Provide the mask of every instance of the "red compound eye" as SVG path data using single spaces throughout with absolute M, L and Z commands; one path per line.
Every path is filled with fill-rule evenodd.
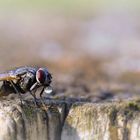
M 42 70 L 38 70 L 37 73 L 37 80 L 41 83 L 43 84 L 45 82 L 46 76 L 45 72 Z

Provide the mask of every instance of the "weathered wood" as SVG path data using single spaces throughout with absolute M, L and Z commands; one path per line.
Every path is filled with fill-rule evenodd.
M 0 105 L 0 140 L 129 140 L 140 140 L 140 103 L 139 99 L 134 99 L 130 101 L 112 102 L 106 102 L 90 103 L 86 101 L 81 101 L 74 99 L 67 99 L 63 100 L 55 99 L 44 99 L 45 108 L 40 102 L 40 107 L 38 108 L 34 106 L 33 101 L 27 101 L 21 106 L 18 98 L 13 100 L 1 100 Z M 38 99 L 38 104 L 40 101 Z

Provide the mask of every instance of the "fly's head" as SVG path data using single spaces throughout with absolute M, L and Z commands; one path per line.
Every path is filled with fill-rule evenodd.
M 39 68 L 36 73 L 36 80 L 38 84 L 44 86 L 49 87 L 52 81 L 52 76 L 51 75 L 46 68 Z

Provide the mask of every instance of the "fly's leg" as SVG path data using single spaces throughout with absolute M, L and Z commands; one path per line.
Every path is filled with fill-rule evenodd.
M 42 92 L 41 90 L 40 96 L 41 102 L 45 110 L 50 117 L 51 115 L 51 113 L 49 109 L 51 108 L 51 111 L 52 109 L 56 111 L 56 107 L 55 109 L 52 104 L 51 104 L 47 106 L 45 104 L 43 100 L 43 99 L 42 95 L 46 87 L 43 87 Z M 49 99 L 49 98 L 48 97 L 48 99 Z
M 17 86 L 16 85 L 13 81 L 10 81 L 10 82 L 13 87 L 15 91 L 19 96 L 20 100 L 22 106 L 23 105 L 22 101 L 22 97 L 19 91 L 18 90 Z
M 39 106 L 37 102 L 36 94 L 35 94 L 37 90 L 36 86 L 37 88 L 37 82 L 34 84 L 33 84 L 29 91 L 32 96 L 34 99 L 34 103 L 36 107 L 40 107 Z M 33 93 L 31 92 L 34 91 Z
M 40 98 L 42 98 L 42 95 L 45 89 L 44 86 L 42 90 L 40 93 Z
M 43 100 L 42 95 L 44 91 L 44 86 L 41 92 L 40 91 L 40 96 L 41 102 L 44 108 L 45 107 L 46 108 L 45 104 Z
M 45 89 L 45 88 L 44 86 L 41 92 L 40 91 L 40 96 L 41 102 L 46 111 L 48 111 L 48 108 L 50 107 L 46 107 L 45 103 L 44 103 L 42 95 Z
M 34 103 L 36 107 L 40 107 L 39 106 L 37 102 L 37 99 L 35 94 L 36 90 L 33 94 L 31 91 L 29 91 L 31 95 L 32 95 L 34 99 Z

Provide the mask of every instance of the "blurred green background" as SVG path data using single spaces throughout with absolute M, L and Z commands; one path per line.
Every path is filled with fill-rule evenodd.
M 101 0 L 70 0 L 72 1 L 64 0 L 58 0 L 60 1 L 54 0 L 29 0 L 31 1 L 23 0 L 6 0 L 4 1 L 0 1 L 0 4 L 1 8 L 6 9 L 8 8 L 13 9 L 18 9 L 23 8 L 23 10 L 28 9 L 37 9 L 35 10 L 42 9 L 46 9 L 46 8 L 50 10 L 56 11 L 57 10 L 65 10 L 62 12 L 66 12 L 68 11 L 71 13 L 75 11 L 75 12 L 85 13 L 89 11 L 91 12 L 92 11 L 100 10 L 104 8 L 107 9 L 121 8 L 125 10 L 127 9 L 125 8 L 132 9 L 130 10 L 138 8 L 139 10 L 140 4 L 139 0 L 120 0 L 116 1 L 108 0 L 105 1 Z M 74 11 L 72 11 L 73 9 Z
M 135 81 L 135 79 L 139 80 L 140 62 L 140 11 L 140 0 L 120 0 L 116 1 L 108 0 L 104 1 L 90 0 L 48 0 L 7 0 L 3 1 L 1 0 L 0 3 L 0 71 L 24 65 L 43 66 L 48 66 L 57 76 L 57 73 L 67 74 L 78 73 L 88 73 L 89 77 L 97 75 L 104 76 L 108 76 L 112 78 L 121 77 L 129 81 Z

